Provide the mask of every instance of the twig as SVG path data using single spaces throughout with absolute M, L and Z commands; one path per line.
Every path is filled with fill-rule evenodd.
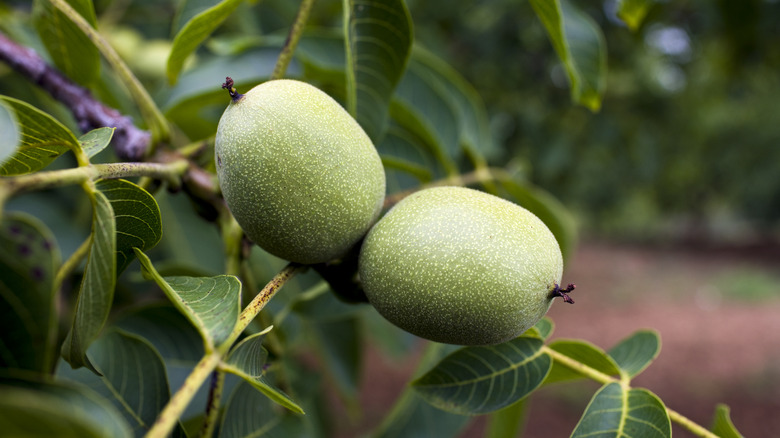
M 148 92 L 109 43 L 65 0 L 47 0 L 71 20 L 95 45 L 126 87 L 130 95 L 138 106 L 142 117 L 151 130 L 154 143 L 150 144 L 152 152 L 156 142 L 169 141 L 170 131 L 167 121 Z
M 225 373 L 218 370 L 212 371 L 211 380 L 211 384 L 208 399 L 208 403 L 206 413 L 203 424 L 201 428 L 201 438 L 211 438 L 214 432 L 219 412 L 219 407 L 223 394 L 225 378 Z
M 150 144 L 150 133 L 136 127 L 130 118 L 96 100 L 88 90 L 76 84 L 57 70 L 46 63 L 34 50 L 19 45 L 0 32 L 0 59 L 32 82 L 38 85 L 71 110 L 81 130 L 85 132 L 100 127 L 115 127 L 114 144 L 117 155 L 124 161 L 139 161 L 145 156 Z
M 291 27 L 283 48 L 278 58 L 273 72 L 270 79 L 279 79 L 284 76 L 292 57 L 309 16 L 310 11 L 315 0 L 302 0 L 299 10 Z
M 226 341 L 216 350 L 204 356 L 186 379 L 183 385 L 173 396 L 160 413 L 155 423 L 146 435 L 146 438 L 162 438 L 168 435 L 200 387 L 217 367 L 240 335 L 247 326 L 281 287 L 298 273 L 302 272 L 307 268 L 303 265 L 291 263 L 281 270 L 257 295 L 253 301 L 243 310 L 233 331 Z

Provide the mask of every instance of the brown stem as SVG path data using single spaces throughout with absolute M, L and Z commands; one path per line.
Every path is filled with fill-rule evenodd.
M 115 127 L 114 142 L 116 152 L 122 161 L 139 161 L 145 156 L 150 144 L 150 134 L 136 127 L 130 118 L 96 100 L 87 89 L 76 84 L 57 70 L 45 62 L 34 50 L 21 46 L 0 32 L 0 59 L 33 83 L 38 85 L 71 110 L 81 130 L 85 132 L 100 127 Z

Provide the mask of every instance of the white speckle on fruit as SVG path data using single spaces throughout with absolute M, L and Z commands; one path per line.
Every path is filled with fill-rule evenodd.
M 360 258 L 360 277 L 369 300 L 385 318 L 411 333 L 439 342 L 468 345 L 491 344 L 502 342 L 520 334 L 538 321 L 547 311 L 551 302 L 549 288 L 551 283 L 560 281 L 562 273 L 562 257 L 557 242 L 552 234 L 536 216 L 524 209 L 503 199 L 475 190 L 458 187 L 442 187 L 418 192 L 401 201 L 373 227 L 364 241 Z
M 276 80 L 264 83 L 252 89 L 241 100 L 230 104 L 221 118 L 216 137 L 215 149 L 217 156 L 223 158 L 223 166 L 217 168 L 223 194 L 231 211 L 249 238 L 267 251 L 282 258 L 302 263 L 320 263 L 339 257 L 363 236 L 379 214 L 385 196 L 385 178 L 381 161 L 371 141 L 357 123 L 335 100 L 311 85 L 294 80 Z

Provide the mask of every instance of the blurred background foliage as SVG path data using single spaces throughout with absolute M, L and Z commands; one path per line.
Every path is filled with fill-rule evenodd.
M 616 17 L 617 0 L 576 2 L 602 27 L 608 46 L 608 87 L 601 111 L 596 114 L 571 105 L 565 75 L 542 28 L 526 2 L 495 0 L 478 2 L 457 0 L 445 9 L 432 2 L 411 1 L 417 39 L 447 59 L 475 86 L 486 102 L 497 143 L 504 145 L 504 156 L 526 171 L 529 179 L 553 193 L 579 217 L 585 231 L 642 240 L 659 237 L 729 241 L 777 236 L 780 216 L 780 32 L 780 2 L 764 0 L 655 2 L 641 27 L 633 33 Z
M 541 24 L 528 3 L 514 0 L 451 0 L 445 8 L 438 2 L 409 0 L 416 42 L 445 59 L 473 85 L 486 103 L 493 137 L 500 148 L 490 159 L 492 164 L 508 163 L 510 169 L 559 198 L 576 216 L 585 234 L 640 240 L 673 239 L 701 239 L 730 242 L 780 237 L 780 129 L 778 103 L 780 99 L 780 3 L 774 0 L 651 2 L 648 16 L 635 32 L 617 18 L 618 0 L 589 0 L 576 2 L 603 29 L 608 49 L 607 93 L 598 114 L 571 103 L 566 75 Z M 172 36 L 181 25 L 175 1 L 95 1 L 100 28 L 151 90 L 174 121 L 194 116 L 187 110 L 186 99 L 165 84 L 165 60 Z M 244 3 L 196 54 L 198 64 L 211 62 L 225 70 L 219 56 L 233 55 L 249 48 L 280 44 L 297 9 L 297 2 L 270 0 Z M 2 67 L 0 91 L 40 104 L 63 120 L 70 116 L 39 91 Z M 9 2 L 3 9 L 2 29 L 30 47 L 41 47 L 33 33 L 8 18 L 30 10 L 28 2 Z M 340 28 L 342 3 L 336 0 L 319 0 L 309 22 L 315 28 Z M 112 78 L 104 79 L 97 95 L 131 115 L 135 113 Z M 205 120 L 196 136 L 212 132 L 225 101 L 217 89 L 212 107 L 199 113 Z M 269 68 L 276 56 L 272 50 L 250 59 L 232 58 L 232 62 L 254 63 L 257 71 Z M 186 87 L 216 89 L 196 76 Z M 316 56 L 319 48 L 308 48 L 304 39 L 300 56 Z M 258 78 L 245 77 L 246 84 Z

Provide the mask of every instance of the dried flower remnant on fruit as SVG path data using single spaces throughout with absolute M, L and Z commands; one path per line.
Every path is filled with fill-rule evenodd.
M 237 92 L 237 91 L 234 87 L 234 80 L 230 77 L 226 77 L 226 81 L 222 85 L 222 89 L 227 89 L 231 99 L 235 102 L 241 99 L 244 95 Z
M 568 284 L 567 288 L 562 288 L 556 283 L 554 283 L 554 287 L 550 294 L 550 298 L 561 297 L 565 302 L 570 304 L 574 304 L 574 300 L 567 294 L 571 292 L 576 288 L 576 285 L 572 283 Z

